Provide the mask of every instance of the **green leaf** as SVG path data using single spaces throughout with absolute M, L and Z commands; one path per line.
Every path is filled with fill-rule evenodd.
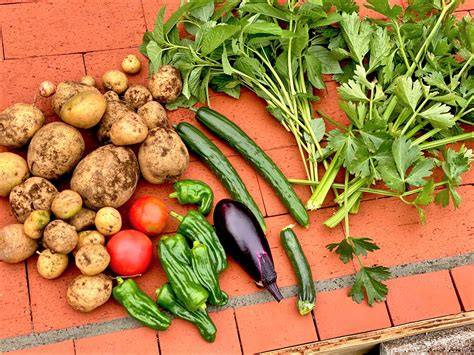
M 243 28 L 242 32 L 250 34 L 271 34 L 277 36 L 281 36 L 283 32 L 281 28 L 278 24 L 264 21 L 258 21 L 260 22 L 251 23 L 247 25 Z
M 370 24 L 364 20 L 360 20 L 358 14 L 356 13 L 349 14 L 343 13 L 340 23 L 343 36 L 350 50 L 350 55 L 358 64 L 362 64 L 363 59 L 369 50 L 369 48 L 372 31 Z
M 348 295 L 352 297 L 357 303 L 361 303 L 365 297 L 364 291 L 366 292 L 368 304 L 372 305 L 374 301 L 381 302 L 385 300 L 388 290 L 387 286 L 380 281 L 389 279 L 390 273 L 386 267 L 380 266 L 374 267 L 362 267 L 357 273 L 355 282 Z
M 241 3 L 241 0 L 231 0 L 224 2 L 226 3 L 222 5 L 217 8 L 211 18 L 212 20 L 216 21 L 222 17 L 225 14 L 231 13 L 236 7 L 238 5 Z
M 339 94 L 341 99 L 351 101 L 359 101 L 368 102 L 369 100 L 366 95 L 361 86 L 353 80 L 349 80 L 348 82 L 341 85 L 337 90 Z
M 203 22 L 206 22 L 210 20 L 214 12 L 214 3 L 215 2 L 211 1 L 201 6 L 200 6 L 189 11 L 188 14 L 193 17 Z
M 449 148 L 443 152 L 443 156 L 444 160 L 441 165 L 443 171 L 445 175 L 445 178 L 449 179 L 451 185 L 455 186 L 459 186 L 461 183 L 461 175 L 466 172 L 470 170 L 473 158 L 473 154 L 472 149 L 468 149 L 463 145 L 457 152 L 451 148 Z
M 384 64 L 385 58 L 389 56 L 391 52 L 392 48 L 392 43 L 386 28 L 382 28 L 378 27 L 374 33 L 370 41 L 370 53 L 368 73 L 372 72 L 380 66 Z
M 210 85 L 213 90 L 217 92 L 223 92 L 232 97 L 238 99 L 240 96 L 240 81 L 231 76 L 223 74 L 215 76 L 211 79 Z
M 423 179 L 432 175 L 432 170 L 434 166 L 434 162 L 433 159 L 423 159 L 419 159 L 414 166 L 410 173 L 406 179 L 406 182 L 412 186 L 421 186 L 426 185 L 427 181 Z
M 384 182 L 385 182 L 386 186 L 395 191 L 402 192 L 405 190 L 405 184 L 399 173 L 395 164 L 389 161 L 379 163 L 380 167 L 379 171 Z
M 411 141 L 407 140 L 403 135 L 402 137 L 396 138 L 392 146 L 392 150 L 393 158 L 402 181 L 404 181 L 405 177 L 405 172 L 413 163 L 419 159 L 421 155 L 421 151 L 417 145 L 412 145 Z
M 397 5 L 395 5 L 391 8 L 388 2 L 388 0 L 366 0 L 369 5 L 365 5 L 367 8 L 375 11 L 386 16 L 388 18 L 395 21 L 402 11 L 401 7 Z
M 222 45 L 225 41 L 233 36 L 236 32 L 240 30 L 240 26 L 223 24 L 219 24 L 209 30 L 208 30 L 202 40 L 201 53 L 203 55 L 207 55 L 214 51 L 214 50 Z
M 324 120 L 321 118 L 315 118 L 310 121 L 310 125 L 317 142 L 319 142 L 323 139 L 326 129 Z M 309 142 L 313 142 L 312 138 L 308 133 L 304 132 L 304 135 L 305 141 Z
M 325 48 L 321 46 L 312 46 L 307 49 L 305 56 L 311 56 L 313 59 L 313 61 L 319 61 L 321 66 L 321 72 L 324 74 L 338 74 L 343 73 L 339 61 L 335 58 L 331 52 Z
M 332 243 L 327 245 L 326 247 L 329 251 L 333 251 L 334 250 L 336 254 L 338 254 L 341 261 L 346 264 L 346 263 L 350 262 L 353 258 L 354 250 L 350 244 L 349 244 L 345 238 L 339 243 Z
M 380 249 L 372 240 L 372 239 L 365 237 L 361 238 L 349 237 L 352 242 L 354 246 L 354 251 L 356 255 L 361 256 L 359 255 L 367 256 L 367 252 L 372 252 L 376 250 Z
M 431 179 L 425 184 L 423 188 L 418 194 L 414 202 L 417 205 L 427 205 L 434 201 L 433 195 L 435 187 L 434 182 L 435 181 Z
M 321 62 L 315 57 L 311 55 L 305 54 L 303 57 L 308 79 L 311 83 L 313 87 L 317 89 L 321 89 L 325 88 L 325 84 L 322 78 L 322 73 Z
M 450 91 L 450 89 L 445 83 L 443 75 L 439 72 L 433 72 L 423 78 L 425 82 L 429 85 L 434 86 L 444 91 Z
M 182 107 L 187 108 L 191 107 L 192 106 L 197 103 L 197 98 L 193 97 L 189 98 L 189 99 L 183 96 L 185 95 L 180 95 L 177 100 L 171 103 L 166 104 L 166 109 L 169 110 L 175 110 Z
M 158 41 L 164 42 L 163 28 L 164 14 L 165 14 L 166 6 L 162 6 L 159 11 L 156 18 L 153 34 L 154 38 Z
M 348 14 L 359 11 L 359 5 L 358 7 L 357 3 L 352 0 L 323 0 L 323 5 L 325 9 L 325 10 L 329 10 L 333 5 L 339 12 L 350 13 Z
M 450 107 L 444 104 L 440 103 L 436 103 L 430 107 L 419 114 L 422 117 L 429 121 L 433 127 L 437 128 L 446 129 L 451 127 L 455 124 L 454 117 L 450 112 Z
M 441 205 L 442 207 L 446 207 L 449 205 L 450 197 L 449 191 L 447 188 L 442 190 L 436 195 L 435 200 L 436 203 Z
M 274 6 L 270 5 L 266 3 L 247 3 L 239 9 L 240 11 L 268 16 L 278 19 L 286 21 L 290 20 L 293 17 L 292 14 Z
M 223 46 L 222 59 L 223 70 L 224 74 L 228 75 L 232 75 L 233 71 L 232 67 L 228 59 L 226 48 L 227 47 Z
M 417 81 L 413 82 L 411 78 L 406 76 L 402 76 L 395 79 L 394 84 L 394 93 L 401 101 L 405 106 L 409 108 L 414 112 L 416 109 L 418 103 L 423 94 L 422 92 L 420 83 Z
M 366 145 L 362 142 L 358 140 L 356 142 L 356 148 L 354 156 L 352 160 L 348 164 L 348 168 L 351 173 L 358 177 L 368 177 L 371 175 L 371 171 L 370 164 L 371 156 L 368 150 Z
M 188 79 L 189 90 L 191 94 L 197 97 L 199 96 L 199 91 L 201 82 L 200 80 L 203 67 L 199 66 L 201 67 L 195 67 L 190 73 Z
M 162 48 L 160 48 L 156 42 L 152 41 L 150 42 L 149 42 L 146 48 L 147 55 L 150 61 L 150 66 L 149 70 L 151 74 L 155 72 L 161 67 L 162 63 Z
M 239 57 L 234 63 L 234 68 L 239 71 L 242 72 L 251 77 L 257 79 L 261 77 L 264 72 L 265 74 L 265 69 L 261 63 L 256 59 L 251 57 Z
M 202 7 L 208 3 L 212 3 L 214 0 L 192 0 L 189 2 L 184 4 L 177 9 L 169 18 L 164 25 L 163 28 L 164 35 L 168 35 L 171 30 L 180 20 L 183 15 L 188 12 L 196 8 Z

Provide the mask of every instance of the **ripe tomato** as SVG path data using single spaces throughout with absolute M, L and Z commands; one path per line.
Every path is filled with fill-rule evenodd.
M 107 250 L 110 255 L 110 268 L 117 274 L 123 276 L 130 276 L 144 273 L 150 264 L 152 257 L 153 246 L 151 241 L 144 233 L 134 230 L 122 230 L 110 239 L 107 244 Z
M 131 207 L 129 211 L 129 219 L 132 226 L 136 229 L 150 236 L 156 236 L 161 233 L 166 225 L 168 217 L 168 210 L 166 206 L 159 198 L 151 196 L 145 196 L 136 200 Z

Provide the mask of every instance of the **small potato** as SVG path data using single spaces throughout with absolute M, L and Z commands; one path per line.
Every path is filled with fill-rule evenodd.
M 44 81 L 40 84 L 39 91 L 40 95 L 43 97 L 48 97 L 54 94 L 56 90 L 56 88 L 55 84 L 50 81 Z
M 86 230 L 88 231 L 83 231 L 78 234 L 78 242 L 76 247 L 76 251 L 77 251 L 84 246 L 92 244 L 96 244 L 105 245 L 105 236 L 97 231 L 91 230 Z
M 86 75 L 81 78 L 80 83 L 86 85 L 95 87 L 96 83 L 95 79 L 91 76 L 90 75 Z
M 131 54 L 127 55 L 123 60 L 121 66 L 123 71 L 126 73 L 130 74 L 134 74 L 139 72 L 141 68 L 141 63 L 139 59 L 135 55 Z
M 107 101 L 107 105 L 105 113 L 102 118 L 100 122 L 99 128 L 97 132 L 97 137 L 101 143 L 106 143 L 110 142 L 110 131 L 113 124 L 128 116 L 136 117 L 138 120 L 139 116 L 123 101 L 119 100 L 111 100 Z
M 79 92 L 87 91 L 91 91 L 96 93 L 100 93 L 98 89 L 92 86 L 82 84 L 78 82 L 72 81 L 64 81 L 57 85 L 56 91 L 51 100 L 51 104 L 55 113 L 59 116 L 63 105 Z
M 168 120 L 165 108 L 159 103 L 155 101 L 150 101 L 145 104 L 139 108 L 137 112 L 147 126 L 149 130 L 159 127 L 168 127 Z
M 18 263 L 24 261 L 35 253 L 38 245 L 36 240 L 29 238 L 24 232 L 23 224 L 11 224 L 0 229 L 0 261 L 8 263 Z
M 54 279 L 60 276 L 66 269 L 68 265 L 68 256 L 64 254 L 52 252 L 50 249 L 44 249 L 40 254 L 37 261 L 37 270 L 40 276 L 46 279 Z
M 174 67 L 170 65 L 163 65 L 158 71 L 154 73 L 149 80 L 148 84 L 148 88 L 155 99 L 161 103 L 167 103 L 174 102 L 178 98 L 181 93 L 182 87 L 182 82 L 180 72 Z
M 140 107 L 149 102 L 153 100 L 153 98 L 151 94 L 147 88 L 141 85 L 131 85 L 127 90 L 124 95 L 124 100 L 132 109 L 136 110 Z
M 6 197 L 14 187 L 20 184 L 29 177 L 29 173 L 28 166 L 25 160 L 20 156 L 14 153 L 8 152 L 0 152 L 0 196 Z
M 78 250 L 75 256 L 75 262 L 81 273 L 85 275 L 92 276 L 99 274 L 105 270 L 108 266 L 110 261 L 110 256 L 104 246 L 100 244 L 90 244 L 84 246 Z
M 53 251 L 58 253 L 67 254 L 73 250 L 76 246 L 78 241 L 78 237 L 77 233 L 74 228 L 74 227 L 61 220 L 54 220 L 47 225 L 43 233 L 43 241 L 46 246 Z
M 113 144 L 119 146 L 126 145 L 130 145 L 137 144 L 143 142 L 146 138 L 148 134 L 148 128 L 137 114 L 134 113 L 127 116 L 116 122 L 111 126 L 110 133 L 110 138 Z
M 67 292 L 67 301 L 70 306 L 77 311 L 84 312 L 89 312 L 106 303 L 112 294 L 112 279 L 103 274 L 93 276 L 81 275 L 76 277 L 69 286 Z
M 0 146 L 4 146 L 12 148 L 17 148 L 26 144 L 43 125 L 45 121 L 45 117 L 41 110 L 32 105 L 23 103 L 17 103 L 8 107 L 0 113 Z
M 77 128 L 89 129 L 99 123 L 106 109 L 106 100 L 101 93 L 90 91 L 84 91 L 76 94 L 61 107 L 60 116 L 63 121 Z
M 75 227 L 76 231 L 79 232 L 91 227 L 94 226 L 95 220 L 96 212 L 87 208 L 84 207 L 68 221 L 69 224 Z
M 108 91 L 104 93 L 106 94 L 103 95 L 107 102 L 108 101 L 120 101 L 120 99 L 119 95 L 115 92 L 111 90 Z
M 82 206 L 82 199 L 80 195 L 76 192 L 71 190 L 65 190 L 57 194 L 54 199 L 51 206 L 51 210 L 57 218 L 65 220 L 71 218 L 75 215 L 81 210 Z
M 110 70 L 103 74 L 102 79 L 104 87 L 108 90 L 112 90 L 117 93 L 120 94 L 124 93 L 128 87 L 128 80 L 125 74 L 118 70 Z
M 25 220 L 24 225 L 24 231 L 27 236 L 34 239 L 38 239 L 42 237 L 43 230 L 50 222 L 50 215 L 49 211 L 45 210 L 36 210 L 31 212 L 27 219 Z
M 96 215 L 95 220 L 95 224 L 98 231 L 104 235 L 111 235 L 115 234 L 119 232 L 122 226 L 122 219 L 119 211 L 114 208 L 110 207 L 104 207 L 99 210 Z

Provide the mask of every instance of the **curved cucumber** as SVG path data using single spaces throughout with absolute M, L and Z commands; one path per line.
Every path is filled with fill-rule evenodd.
M 219 179 L 230 194 L 232 198 L 245 204 L 252 212 L 258 220 L 264 231 L 266 231 L 266 225 L 263 216 L 255 202 L 238 174 L 227 158 L 223 154 L 199 129 L 188 123 L 183 122 L 177 125 L 176 130 L 179 135 L 187 147 L 193 152 L 199 156 L 202 160 Z
M 241 154 L 246 160 L 250 162 L 259 173 L 266 179 L 295 220 L 303 227 L 308 227 L 309 223 L 309 218 L 305 207 L 281 171 L 267 154 L 244 132 L 235 124 L 220 114 L 207 107 L 202 107 L 197 110 L 196 115 L 197 120 Z

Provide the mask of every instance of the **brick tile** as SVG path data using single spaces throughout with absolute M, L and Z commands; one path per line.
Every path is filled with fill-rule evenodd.
M 371 308 L 367 303 L 357 304 L 347 295 L 350 289 L 340 289 L 335 291 L 320 293 L 317 296 L 316 306 L 314 311 L 319 335 L 321 339 L 326 339 L 349 335 L 389 327 L 392 325 L 386 308 L 385 303 L 376 303 Z
M 0 19 L 3 19 L 2 29 L 6 58 L 19 58 L 33 56 L 74 53 L 115 48 L 121 48 L 140 45 L 145 28 L 145 23 L 140 0 L 133 0 L 124 2 L 108 1 L 97 2 L 92 0 L 78 1 L 58 0 L 53 2 L 44 2 L 12 5 L 0 10 Z M 23 40 L 28 37 L 28 41 Z
M 74 349 L 74 345 L 72 340 L 62 342 L 50 344 L 36 347 L 17 351 L 11 352 L 8 354 L 13 355 L 29 355 L 52 354 L 71 355 L 75 354 Z
M 201 354 L 240 354 L 241 352 L 237 330 L 234 317 L 234 312 L 231 308 L 220 312 L 214 312 L 209 314 L 217 328 L 217 334 L 216 339 L 213 343 L 209 343 L 203 340 L 195 326 L 188 322 L 180 319 L 174 319 L 170 328 L 165 332 L 159 333 L 160 350 L 162 355 L 173 354 L 192 354 L 196 355 Z
M 339 123 L 346 126 L 349 124 L 349 120 L 343 111 L 339 108 L 338 99 L 338 95 L 337 91 L 338 83 L 334 81 L 326 82 L 326 89 L 318 90 L 315 91 L 315 95 L 319 96 L 320 100 L 313 103 L 314 110 L 319 110 L 323 113 Z M 325 121 L 326 127 L 326 132 L 328 132 L 336 127 L 327 121 Z M 318 115 L 316 112 L 315 114 L 317 117 Z
M 39 84 L 45 80 L 49 80 L 55 83 L 65 80 L 78 80 L 85 74 L 82 56 L 75 54 L 71 55 L 41 57 L 12 60 L 5 60 L 0 62 L 0 76 L 2 79 L 0 83 L 0 111 L 12 104 L 18 102 L 33 103 L 36 94 L 36 105 L 48 116 L 53 114 L 50 102 L 52 98 L 43 98 L 38 94 Z
M 464 312 L 465 311 L 470 311 L 474 310 L 474 264 L 458 267 L 451 270 L 451 274 L 453 278 L 457 291 L 460 297 Z
M 456 17 L 456 18 L 460 20 L 461 19 L 465 16 L 470 14 L 469 11 L 465 10 L 467 11 L 458 11 L 454 12 L 454 14 Z
M 0 228 L 13 223 L 16 223 L 16 220 L 12 213 L 8 200 L 8 197 L 0 197 Z
M 137 328 L 86 338 L 75 340 L 75 355 L 104 354 L 134 354 L 138 351 L 143 354 L 159 354 L 157 339 L 157 334 L 154 330 L 147 328 Z
M 25 267 L 24 263 L 12 264 L 0 263 L 0 338 L 5 338 L 30 333 L 32 330 L 30 315 L 30 309 L 28 297 L 28 290 Z
M 463 10 L 474 10 L 474 0 L 464 0 L 464 2 L 460 4 L 457 8 L 458 11 Z
M 355 0 L 357 4 L 358 4 L 360 8 L 359 12 L 360 16 L 367 16 L 371 18 L 378 19 L 383 19 L 386 17 L 385 16 L 379 13 L 372 10 L 370 10 L 363 5 L 368 4 L 366 0 Z M 404 7 L 408 6 L 407 5 L 407 1 L 405 0 L 389 0 L 390 7 L 391 6 L 398 5 Z
M 411 276 L 389 280 L 387 283 L 390 291 L 387 297 L 387 302 L 392 320 L 395 325 L 446 315 L 459 313 L 461 311 L 451 279 L 448 270 L 436 272 Z
M 166 5 L 165 21 L 179 8 L 180 4 L 180 0 L 142 0 L 143 7 L 146 21 L 147 29 L 150 31 L 152 31 L 154 27 L 157 14 L 162 6 Z
M 236 313 L 237 323 L 244 353 L 252 353 L 281 348 L 287 346 L 301 344 L 318 340 L 311 315 L 303 316 L 299 315 L 295 306 L 296 299 L 286 299 L 279 303 L 273 302 L 245 307 L 236 309 Z
M 0 27 L 0 60 L 3 60 L 4 59 L 3 48 L 3 43 L 2 34 L 1 25 Z

